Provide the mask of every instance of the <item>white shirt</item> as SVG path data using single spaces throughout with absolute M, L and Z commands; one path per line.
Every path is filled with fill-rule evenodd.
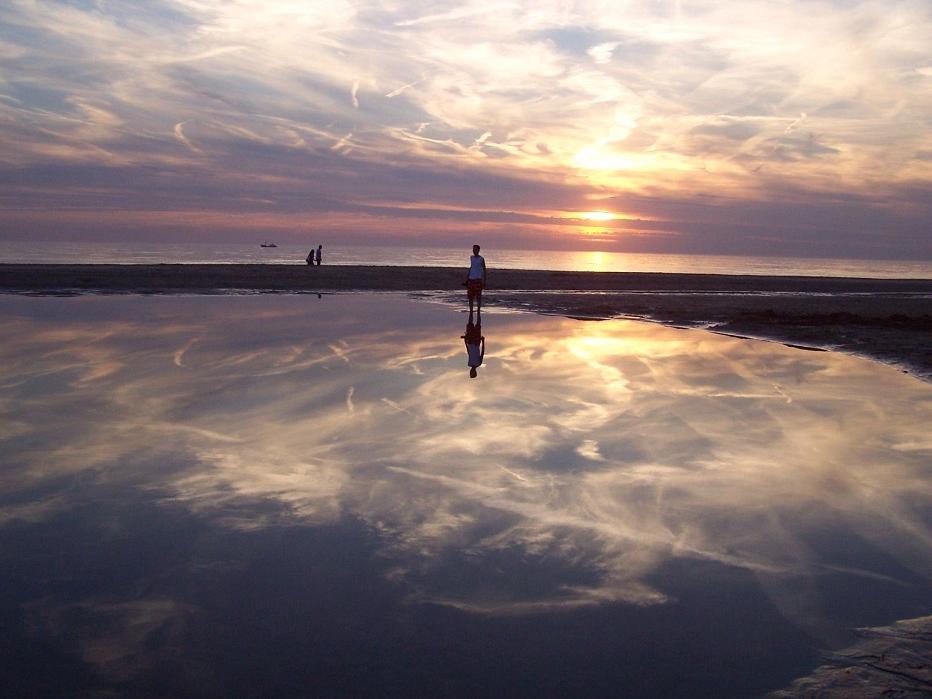
M 482 279 L 484 275 L 484 258 L 480 255 L 472 255 L 470 258 L 470 269 L 468 277 L 470 279 Z
M 468 366 L 471 368 L 476 368 L 482 365 L 483 359 L 480 344 L 467 344 L 468 362 Z

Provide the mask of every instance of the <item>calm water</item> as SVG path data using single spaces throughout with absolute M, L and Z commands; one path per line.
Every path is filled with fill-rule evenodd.
M 483 251 L 491 267 L 577 271 L 602 271 L 825 276 L 887 278 L 932 278 L 932 261 L 844 260 L 762 257 L 644 254 L 633 253 L 500 250 L 489 248 Z M 309 248 L 283 244 L 276 248 L 262 248 L 258 244 L 156 244 L 64 243 L 0 241 L 0 263 L 126 263 L 141 264 L 164 263 L 256 263 L 303 264 Z M 469 249 L 409 247 L 368 247 L 324 244 L 324 263 L 329 264 L 403 265 L 458 267 L 468 264 Z
M 817 664 L 821 650 L 848 644 L 852 629 L 932 612 L 932 386 L 860 359 L 629 321 L 588 322 L 511 313 L 483 317 L 486 352 L 476 379 L 468 379 L 464 312 L 391 295 L 340 296 L 0 298 L 0 552 L 0 643 L 6 659 L 0 680 L 11 695 L 103 693 L 155 696 L 687 696 L 750 697 L 784 685 Z

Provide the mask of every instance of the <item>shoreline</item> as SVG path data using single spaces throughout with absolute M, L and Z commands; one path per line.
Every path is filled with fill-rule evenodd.
M 874 359 L 932 382 L 932 280 L 621 272 L 571 272 L 497 269 L 489 270 L 486 305 L 586 318 L 630 317 L 686 327 L 700 327 L 725 334 L 776 341 L 806 349 L 834 350 Z M 164 264 L 140 265 L 0 264 L 0 293 L 50 294 L 107 293 L 150 294 L 205 294 L 231 292 L 307 293 L 349 291 L 426 292 L 452 302 L 464 302 L 465 267 L 320 266 L 240 264 Z
M 37 291 L 70 289 L 143 293 L 231 290 L 284 291 L 355 290 L 398 290 L 405 291 L 457 289 L 465 274 L 465 267 L 342 265 L 317 266 L 274 264 L 74 264 L 0 263 L 0 291 Z M 703 274 L 698 273 L 554 271 L 492 268 L 489 272 L 489 289 L 539 291 L 736 291 L 825 293 L 932 293 L 932 279 Z

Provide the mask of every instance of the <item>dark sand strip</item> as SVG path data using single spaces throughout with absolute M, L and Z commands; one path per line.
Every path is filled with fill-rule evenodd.
M 870 357 L 908 370 L 925 379 L 932 380 L 932 280 L 888 280 L 840 278 L 743 276 L 687 274 L 563 272 L 491 269 L 485 303 L 586 318 L 639 317 L 686 326 L 700 325 L 731 334 L 777 340 L 804 347 L 834 349 Z M 272 265 L 90 265 L 0 264 L 0 291 L 48 294 L 78 292 L 105 293 L 220 293 L 236 290 L 264 292 L 315 292 L 348 290 L 438 292 L 452 300 L 464 299 L 462 283 L 466 268 Z
M 0 290 L 49 291 L 68 289 L 135 292 L 140 293 L 244 289 L 264 291 L 371 290 L 438 290 L 459 288 L 466 269 L 430 267 L 326 266 L 237 264 L 77 265 L 29 264 L 0 264 Z M 840 278 L 744 276 L 694 274 L 571 272 L 495 269 L 489 271 L 489 288 L 500 290 L 725 291 L 733 292 L 932 293 L 932 280 L 884 280 Z

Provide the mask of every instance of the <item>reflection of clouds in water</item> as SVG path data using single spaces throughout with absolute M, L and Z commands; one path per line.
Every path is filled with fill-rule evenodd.
M 925 516 L 932 491 L 924 432 L 932 397 L 927 386 L 862 361 L 831 354 L 814 355 L 768 344 L 622 321 L 596 323 L 523 316 L 492 316 L 486 374 L 476 383 L 464 380 L 456 320 L 445 311 L 398 300 L 367 306 L 367 298 L 335 299 L 326 313 L 368 313 L 361 325 L 332 322 L 318 308 L 311 326 L 296 301 L 261 300 L 292 305 L 292 313 L 266 314 L 259 329 L 229 306 L 215 305 L 211 316 L 199 316 L 194 299 L 177 308 L 180 320 L 148 325 L 131 322 L 48 332 L 22 323 L 0 382 L 13 396 L 3 396 L 4 441 L 31 435 L 43 450 L 13 449 L 13 471 L 1 482 L 6 492 L 63 473 L 93 470 L 109 479 L 161 489 L 198 512 L 221 512 L 231 527 L 262 528 L 279 514 L 230 513 L 230 505 L 264 499 L 281 503 L 294 520 L 321 524 L 350 514 L 384 534 L 386 554 L 398 559 L 391 579 L 416 588 L 418 597 L 480 612 L 508 613 L 619 600 L 650 605 L 666 599 L 649 579 L 671 557 L 701 558 L 756 571 L 781 609 L 794 618 L 813 615 L 814 595 L 800 595 L 799 577 L 839 570 L 876 577 L 880 572 L 828 560 L 807 539 L 825 523 L 840 524 L 928 580 L 932 539 Z M 449 550 L 476 559 L 513 548 L 536 560 L 558 561 L 595 575 L 590 585 L 567 578 L 532 596 L 447 589 L 429 573 Z M 177 466 L 159 473 L 120 468 L 143 452 Z M 56 492 L 45 500 L 46 509 L 67 507 L 67 498 Z M 24 410 L 14 395 L 33 401 Z M 4 517 L 24 516 L 5 506 Z
M 61 629 L 70 629 L 69 639 L 76 644 L 81 658 L 112 678 L 120 680 L 128 679 L 141 670 L 155 664 L 159 657 L 159 650 L 151 644 L 151 636 L 157 632 L 162 643 L 178 642 L 185 633 L 185 618 L 195 611 L 166 597 L 151 597 L 129 601 L 90 599 L 77 604 L 49 606 L 46 600 L 30 605 L 26 612 L 33 634 L 53 638 L 62 634 Z
M 175 352 L 173 356 L 173 361 L 176 366 L 183 367 L 183 359 L 185 354 L 193 345 L 199 341 L 199 338 L 192 338 Z

